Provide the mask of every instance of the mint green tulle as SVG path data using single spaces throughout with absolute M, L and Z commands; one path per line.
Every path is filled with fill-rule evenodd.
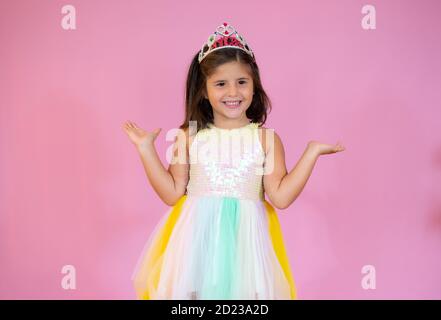
M 203 284 L 200 294 L 203 299 L 232 299 L 234 286 L 233 279 L 234 279 L 236 263 L 235 259 L 236 255 L 237 233 L 238 225 L 239 203 L 237 198 L 227 197 L 223 197 L 221 202 L 220 215 L 217 215 L 218 221 L 217 235 L 208 238 L 213 240 L 209 245 L 211 249 L 208 254 L 213 255 L 212 264 L 207 270 L 205 277 L 208 281 Z M 205 214 L 208 212 L 204 210 Z

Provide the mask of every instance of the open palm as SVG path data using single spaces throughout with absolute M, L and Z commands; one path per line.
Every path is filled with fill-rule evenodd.
M 338 143 L 334 145 L 322 143 L 316 141 L 312 141 L 308 144 L 317 151 L 319 155 L 330 154 L 344 151 L 346 149 L 339 141 Z
M 123 128 L 133 144 L 137 147 L 142 147 L 153 143 L 161 130 L 161 128 L 158 128 L 153 131 L 150 132 L 138 127 L 134 122 L 128 121 L 124 123 Z

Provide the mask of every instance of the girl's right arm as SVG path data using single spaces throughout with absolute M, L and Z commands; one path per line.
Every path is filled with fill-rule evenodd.
M 134 123 L 128 122 L 125 126 L 126 132 L 136 147 L 139 154 L 146 174 L 150 183 L 155 191 L 164 203 L 171 206 L 175 205 L 181 196 L 185 194 L 188 178 L 189 165 L 187 160 L 186 135 L 178 134 L 173 147 L 173 156 L 177 157 L 180 151 L 184 150 L 185 163 L 179 162 L 175 163 L 171 163 L 167 171 L 161 161 L 154 146 L 154 142 L 161 129 L 157 129 L 152 132 L 148 132 L 138 127 Z

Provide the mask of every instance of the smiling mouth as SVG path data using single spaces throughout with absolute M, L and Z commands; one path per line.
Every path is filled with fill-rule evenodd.
M 223 104 L 228 108 L 236 108 L 240 106 L 242 102 L 241 99 L 240 101 L 236 101 L 233 103 L 230 102 L 228 103 L 224 101 Z

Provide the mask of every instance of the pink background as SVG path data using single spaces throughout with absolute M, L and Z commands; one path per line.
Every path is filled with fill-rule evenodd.
M 293 168 L 310 140 L 332 143 L 341 140 L 347 151 L 320 157 L 302 195 L 287 209 L 278 211 L 300 299 L 441 299 L 441 60 L 440 23 L 441 1 L 328 1 L 223 1 L 221 5 L 208 1 L 78 1 L 0 1 L 0 299 L 132 299 L 136 297 L 129 278 L 151 230 L 168 208 L 156 195 L 147 180 L 138 155 L 122 129 L 122 123 L 130 119 L 146 129 L 163 128 L 156 145 L 164 164 L 168 166 L 165 153 L 170 144 L 165 138 L 166 132 L 180 124 L 184 115 L 184 88 L 187 69 L 193 56 L 220 23 L 229 22 L 245 37 L 256 54 L 264 86 L 274 104 L 267 125 L 277 131 L 284 142 L 288 171 Z M 61 7 L 66 4 L 75 5 L 77 29 L 68 31 L 61 28 Z M 361 7 L 366 4 L 376 5 L 377 30 L 363 30 Z M 64 290 L 61 286 L 63 265 L 76 266 L 77 290 Z M 361 287 L 363 265 L 373 265 L 376 269 L 376 290 L 366 290 Z

